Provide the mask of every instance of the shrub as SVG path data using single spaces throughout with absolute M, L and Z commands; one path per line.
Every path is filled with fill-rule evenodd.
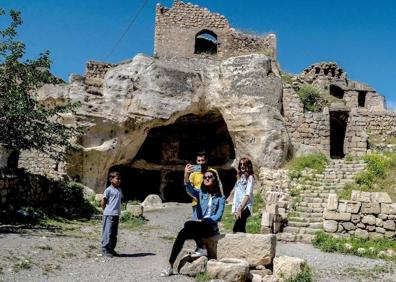
M 311 268 L 306 264 L 301 272 L 300 272 L 295 276 L 287 279 L 286 282 L 311 282 L 313 281 L 312 272 Z
M 326 101 L 322 98 L 319 90 L 314 87 L 310 85 L 304 85 L 300 86 L 297 92 L 298 95 L 304 106 L 304 109 L 308 111 L 314 112 L 318 112 L 322 110 L 324 105 L 326 105 Z
M 287 165 L 287 166 L 289 170 L 289 174 L 288 174 L 290 179 L 299 178 L 301 175 L 301 173 L 304 169 L 309 168 L 314 170 L 318 173 L 322 173 L 324 170 L 328 162 L 327 157 L 323 154 L 310 154 L 312 155 L 307 155 L 295 158 L 290 161 Z
M 285 72 L 281 72 L 281 78 L 282 82 L 289 84 L 292 84 L 293 81 L 292 80 L 293 76 L 289 73 Z

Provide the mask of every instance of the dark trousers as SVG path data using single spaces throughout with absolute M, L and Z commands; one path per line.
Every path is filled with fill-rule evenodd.
M 246 208 L 242 211 L 241 216 L 241 217 L 235 221 L 235 223 L 233 227 L 233 233 L 240 232 L 246 233 L 246 224 L 247 218 L 251 215 L 249 210 L 250 209 Z
M 180 230 L 173 245 L 172 251 L 170 256 L 169 261 L 172 265 L 174 263 L 178 255 L 183 247 L 184 243 L 187 239 L 193 239 L 196 243 L 199 248 L 203 248 L 203 238 L 207 238 L 212 236 L 216 233 L 212 225 L 208 223 L 204 222 L 194 221 L 188 221 L 184 223 L 184 228 Z
M 116 247 L 118 230 L 119 220 L 119 216 L 116 216 L 104 215 L 103 218 L 102 240 L 102 251 L 106 252 L 110 252 L 114 251 L 115 247 Z

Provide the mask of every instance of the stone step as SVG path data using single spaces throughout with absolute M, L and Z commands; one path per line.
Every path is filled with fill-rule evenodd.
M 315 208 L 305 207 L 301 207 L 297 206 L 296 209 L 296 211 L 301 212 L 314 212 L 316 213 L 323 212 L 323 208 Z
M 298 234 L 300 229 L 299 227 L 294 227 L 288 226 L 283 229 L 283 233 L 289 233 Z
M 315 222 L 309 223 L 311 222 L 293 221 L 289 220 L 288 223 L 288 227 L 298 227 L 300 228 L 299 232 L 302 233 L 303 233 L 301 229 L 304 227 L 306 228 L 313 229 L 322 229 L 323 227 L 323 223 L 321 222 Z
M 297 217 L 303 218 L 307 218 L 311 219 L 314 218 L 321 219 L 322 221 L 323 217 L 323 212 L 302 212 L 294 211 L 294 212 Z
M 310 223 L 321 222 L 323 221 L 323 217 L 321 216 L 319 217 L 289 217 L 288 220 L 294 222 L 306 222 Z

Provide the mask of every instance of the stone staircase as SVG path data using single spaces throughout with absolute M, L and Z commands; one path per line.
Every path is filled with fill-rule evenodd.
M 316 174 L 312 172 L 305 173 L 305 177 L 295 183 L 291 184 L 291 190 L 296 191 L 292 196 L 295 204 L 293 211 L 289 212 L 287 227 L 284 228 L 282 233 L 277 234 L 279 240 L 290 241 L 297 241 L 310 242 L 315 232 L 322 230 L 323 226 L 323 212 L 324 208 L 327 204 L 328 195 L 331 193 L 336 193 L 340 190 L 347 184 L 352 182 L 356 174 L 363 170 L 366 166 L 364 162 L 359 160 L 350 161 L 338 160 L 331 160 L 322 174 Z

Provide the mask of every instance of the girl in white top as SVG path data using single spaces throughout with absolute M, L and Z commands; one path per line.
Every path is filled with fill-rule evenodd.
M 247 158 L 242 158 L 239 163 L 238 168 L 237 181 L 234 187 L 234 196 L 232 208 L 232 212 L 236 221 L 233 228 L 233 233 L 240 232 L 246 233 L 246 223 L 247 219 L 253 212 L 253 191 L 254 181 L 253 166 L 251 160 Z

